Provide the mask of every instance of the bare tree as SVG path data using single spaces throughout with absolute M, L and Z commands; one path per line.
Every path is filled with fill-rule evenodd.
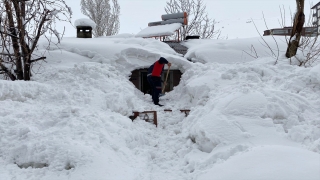
M 55 21 L 66 21 L 70 22 L 71 15 L 72 13 L 70 8 L 65 4 L 64 0 L 3 0 L 0 4 L 0 11 L 2 15 L 0 20 L 1 24 L 0 33 L 1 38 L 0 45 L 2 50 L 0 53 L 0 73 L 13 80 L 30 80 L 31 74 L 32 64 L 46 58 L 43 56 L 37 56 L 34 52 L 38 46 L 38 42 L 41 36 L 44 36 L 47 40 L 51 42 L 52 35 L 56 36 L 59 43 L 63 35 L 58 32 L 55 28 Z
M 294 56 L 299 66 L 304 66 L 306 67 L 311 66 L 317 61 L 319 61 L 320 57 L 320 44 L 317 33 L 317 29 L 313 24 L 313 16 L 312 16 L 314 13 L 311 8 L 309 15 L 308 21 L 306 21 L 307 27 L 314 27 L 314 29 L 309 29 L 309 30 L 311 34 L 304 36 L 302 36 L 300 42 L 298 50 L 299 51 L 298 55 Z M 312 7 L 312 4 L 310 4 L 310 7 Z M 291 63 L 292 59 L 290 59 Z
M 311 16 L 315 13 L 310 10 L 309 17 L 306 24 L 309 28 L 305 28 L 305 35 L 300 37 L 298 45 L 296 50 L 296 54 L 292 56 L 289 60 L 290 60 L 290 64 L 294 64 L 299 66 L 303 66 L 307 67 L 312 65 L 320 60 L 320 43 L 317 34 L 317 28 L 315 27 L 313 25 L 313 16 Z M 257 32 L 260 36 L 263 41 L 262 45 L 263 45 L 270 50 L 269 56 L 276 58 L 275 64 L 277 64 L 280 53 L 281 52 L 279 48 L 277 40 L 276 40 L 271 32 L 271 35 L 275 43 L 277 48 L 272 48 L 271 44 L 268 44 L 259 32 L 253 20 L 252 20 Z M 279 23 L 282 28 L 285 27 L 285 19 L 286 15 L 284 7 L 279 7 L 281 16 L 281 22 L 279 19 Z M 254 58 L 259 58 L 258 54 L 255 50 L 253 46 L 251 46 L 250 51 L 251 52 L 243 51 L 248 55 Z M 290 41 L 289 37 L 285 36 L 282 42 L 287 44 L 288 47 L 290 42 L 291 42 L 297 39 L 291 37 L 291 41 Z M 297 22 L 293 23 L 297 16 L 298 15 L 293 16 L 290 9 L 290 14 L 289 14 L 292 24 L 297 24 Z M 266 22 L 265 18 L 263 13 L 263 18 L 265 22 L 266 29 L 269 29 Z M 301 23 L 300 21 L 300 26 L 302 26 Z M 285 53 L 289 51 L 284 51 Z M 312 4 L 309 5 L 312 7 Z M 310 27 L 314 27 L 315 28 L 310 28 Z
M 104 35 L 108 36 L 116 34 L 119 32 L 120 24 L 119 19 L 120 11 L 120 7 L 117 1 L 118 0 L 111 0 L 112 4 L 111 6 L 110 4 L 110 0 L 81 0 L 81 10 L 83 14 L 87 16 L 93 21 L 96 23 L 96 27 L 93 31 L 93 35 L 96 37 L 102 36 Z
M 299 66 L 303 66 L 307 67 L 310 66 L 317 61 L 319 61 L 320 55 L 320 44 L 318 40 L 318 36 L 312 37 L 307 36 L 301 38 L 301 42 L 299 48 L 298 47 L 299 52 L 299 56 L 294 56 Z
M 167 2 L 165 9 L 166 13 L 170 14 L 173 13 L 186 12 L 188 15 L 188 25 L 185 27 L 184 32 L 181 33 L 180 38 L 184 40 L 187 35 L 199 35 L 201 39 L 202 38 L 212 38 L 215 36 L 220 34 L 220 31 L 214 31 L 214 26 L 216 23 L 214 19 L 209 18 L 208 14 L 206 11 L 206 6 L 203 2 L 203 0 L 171 0 Z
M 301 34 L 305 20 L 304 7 L 304 0 L 296 0 L 297 7 L 297 11 L 294 17 L 294 19 L 292 31 L 289 42 L 287 50 L 286 55 L 287 58 L 291 58 L 291 57 L 296 55 L 300 40 L 301 36 Z

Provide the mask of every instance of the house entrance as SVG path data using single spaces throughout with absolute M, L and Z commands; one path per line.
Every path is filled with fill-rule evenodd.
M 140 69 L 132 71 L 132 76 L 131 74 L 130 80 L 135 86 L 135 87 L 141 91 L 145 94 L 151 94 L 152 89 L 151 88 L 147 80 L 147 74 L 148 70 L 146 69 Z M 172 91 L 174 86 L 176 86 L 180 83 L 180 79 L 182 74 L 179 70 L 170 70 L 167 81 L 167 86 L 166 84 L 165 92 L 167 92 Z M 168 70 L 164 70 L 164 71 L 162 74 L 162 81 L 164 82 L 166 77 L 167 71 Z
M 141 71 L 140 74 L 140 79 L 141 85 L 140 90 L 145 94 L 151 94 L 152 89 L 151 88 L 147 80 L 147 71 Z

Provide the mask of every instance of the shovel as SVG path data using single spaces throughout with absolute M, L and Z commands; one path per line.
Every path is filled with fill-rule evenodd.
M 168 66 L 168 71 L 167 69 L 166 77 L 162 91 L 161 97 L 162 95 L 163 97 L 165 88 L 167 82 L 168 74 L 169 76 L 170 66 Z

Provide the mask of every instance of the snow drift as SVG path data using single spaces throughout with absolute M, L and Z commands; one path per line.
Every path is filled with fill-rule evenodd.
M 167 45 L 156 40 L 137 38 L 127 35 L 117 37 L 88 39 L 65 38 L 59 47 L 50 47 L 47 53 L 47 63 L 38 64 L 31 82 L 15 81 L 0 81 L 1 114 L 0 119 L 0 174 L 3 179 L 43 180 L 56 179 L 134 179 L 146 180 L 175 179 L 211 179 L 215 177 L 226 180 L 235 178 L 240 179 L 301 179 L 316 180 L 320 178 L 319 170 L 320 146 L 320 104 L 318 100 L 320 95 L 320 77 L 319 64 L 309 68 L 305 68 L 289 65 L 286 59 L 282 59 L 274 66 L 274 59 L 267 57 L 243 60 L 239 55 L 243 53 L 242 47 L 248 47 L 255 39 L 234 42 L 227 40 L 222 43 L 214 40 L 209 40 L 199 48 L 202 41 L 194 40 L 187 42 L 190 49 L 186 56 L 198 62 L 192 63 L 176 53 Z M 161 56 L 165 57 L 184 73 L 178 86 L 171 92 L 167 94 L 159 100 L 174 112 L 163 112 L 164 108 L 153 106 L 150 95 L 143 95 L 128 79 L 132 69 L 149 66 Z M 158 129 L 152 124 L 138 118 L 132 122 L 128 117 L 132 111 L 158 110 Z M 191 108 L 191 112 L 187 118 L 178 109 Z M 47 47 L 44 41 L 38 53 L 44 53 Z M 230 54 L 224 57 L 222 53 Z

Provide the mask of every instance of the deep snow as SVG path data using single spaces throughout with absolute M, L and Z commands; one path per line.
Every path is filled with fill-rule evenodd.
M 183 43 L 190 48 L 185 58 L 173 51 L 169 46 L 154 39 L 144 39 L 125 34 L 106 38 L 85 39 L 65 38 L 59 46 L 51 46 L 46 53 L 47 63 L 38 64 L 30 82 L 0 80 L 0 98 L 2 107 L 0 113 L 0 179 L 9 180 L 62 180 L 67 179 L 82 180 L 113 180 L 117 179 L 148 180 L 205 180 L 209 179 L 222 180 L 236 179 L 257 180 L 261 179 L 270 180 L 320 180 L 320 65 L 316 63 L 307 68 L 290 65 L 283 55 L 285 45 L 280 45 L 281 54 L 277 64 L 257 38 L 230 40 L 190 40 Z M 161 98 L 161 103 L 174 112 L 164 112 L 162 107 L 153 106 L 150 95 L 143 95 L 129 80 L 130 72 L 135 69 L 148 66 L 161 56 L 165 57 L 184 73 L 178 86 Z M 132 122 L 128 117 L 133 111 L 158 110 L 158 129 L 154 125 L 138 118 Z M 243 51 L 249 51 L 252 43 L 260 56 L 257 60 Z M 42 40 L 38 53 L 44 53 L 48 44 Z M 191 109 L 190 116 L 186 117 L 178 109 Z M 192 59 L 194 63 L 189 62 L 186 58 Z M 272 39 L 265 37 L 271 43 Z

